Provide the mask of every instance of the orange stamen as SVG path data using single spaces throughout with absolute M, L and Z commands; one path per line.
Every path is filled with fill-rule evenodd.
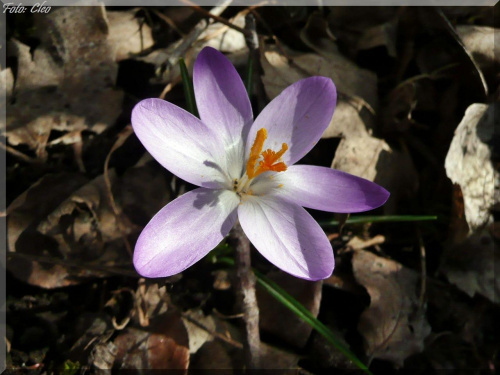
M 267 131 L 265 128 L 261 128 L 257 133 L 256 138 L 252 146 L 247 164 L 246 172 L 249 179 L 254 177 L 255 170 L 255 166 L 260 156 L 264 143 L 267 138 Z
M 266 149 L 263 153 L 262 150 L 264 143 L 267 138 L 267 131 L 265 128 L 261 128 L 257 133 L 256 138 L 252 146 L 247 164 L 246 173 L 249 179 L 256 177 L 262 173 L 268 171 L 272 171 L 279 172 L 286 171 L 287 167 L 284 162 L 278 162 L 279 160 L 288 149 L 287 143 L 283 143 L 280 151 L 276 152 L 270 149 Z M 255 168 L 258 160 L 262 155 L 262 159 L 259 163 L 257 169 Z

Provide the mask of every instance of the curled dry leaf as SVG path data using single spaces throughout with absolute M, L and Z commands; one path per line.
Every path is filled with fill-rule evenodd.
M 467 109 L 463 118 L 457 128 L 445 161 L 446 174 L 454 183 L 459 185 L 462 191 L 465 208 L 465 216 L 471 233 L 479 231 L 487 225 L 493 223 L 493 216 L 490 210 L 496 203 L 500 202 L 500 174 L 493 164 L 493 147 L 496 139 L 495 134 L 499 134 L 500 124 L 494 119 L 494 110 L 498 111 L 500 106 L 496 105 L 474 104 Z
M 286 55 L 274 45 L 263 45 L 261 52 L 261 63 L 264 73 L 262 79 L 266 93 L 271 100 L 280 94 L 283 89 L 295 82 L 306 77 L 318 75 L 332 78 L 337 88 L 337 106 L 331 122 L 322 138 L 358 136 L 368 134 L 371 127 L 372 115 L 377 107 L 377 79 L 374 73 L 359 68 L 352 62 L 343 56 L 336 50 L 331 51 L 327 57 L 311 53 L 299 53 L 286 49 Z M 293 60 L 290 64 L 289 57 Z
M 388 360 L 402 367 L 405 359 L 411 355 L 422 351 L 424 347 L 424 339 L 432 330 L 425 317 L 425 310 L 420 304 L 418 295 L 420 282 L 419 275 L 394 261 L 377 256 L 361 249 L 353 254 L 353 270 L 356 280 L 365 287 L 371 298 L 370 306 L 362 314 L 357 328 L 364 338 L 366 351 L 370 357 Z
M 488 232 L 487 227 L 494 228 L 493 223 L 494 219 L 492 209 L 500 203 L 500 174 L 497 168 L 498 158 L 494 146 L 498 143 L 499 123 L 495 120 L 494 113 L 500 107 L 496 104 L 473 104 L 466 111 L 462 120 L 457 128 L 445 161 L 445 166 L 447 175 L 461 192 L 463 197 L 463 207 L 457 206 L 459 216 L 464 214 L 469 230 L 469 238 L 454 236 L 453 243 L 448 247 L 443 255 L 440 270 L 448 279 L 452 283 L 470 296 L 478 293 L 493 301 L 498 301 L 500 294 L 500 285 L 495 276 L 500 270 L 498 263 L 494 261 L 499 256 L 497 248 L 494 243 L 494 237 Z
M 259 324 L 261 329 L 274 335 L 291 345 L 301 348 L 305 346 L 312 331 L 312 327 L 306 323 L 284 306 L 268 293 L 259 288 L 257 288 L 257 295 L 260 314 Z M 322 293 L 322 281 L 313 282 L 293 277 L 280 271 L 274 271 L 267 275 L 267 276 L 295 298 L 312 313 L 313 316 L 318 317 Z
M 117 66 L 113 58 L 113 51 L 107 40 L 108 28 L 103 5 L 92 7 L 72 7 L 60 8 L 40 17 L 35 17 L 35 26 L 42 43 L 31 53 L 30 47 L 12 39 L 9 45 L 9 55 L 15 58 L 17 63 L 14 89 L 8 99 L 6 124 L 8 141 L 13 146 L 25 144 L 35 151 L 38 157 L 42 159 L 46 158 L 45 146 L 53 129 L 64 133 L 87 130 L 99 133 L 114 123 L 121 110 L 123 93 L 113 88 L 117 73 Z
M 482 70 L 492 69 L 495 63 L 498 63 L 498 59 L 499 53 L 498 46 L 494 41 L 500 37 L 500 30 L 495 28 L 485 26 L 465 25 L 460 25 L 456 27 L 456 31 L 463 43 L 465 47 L 471 54 Z

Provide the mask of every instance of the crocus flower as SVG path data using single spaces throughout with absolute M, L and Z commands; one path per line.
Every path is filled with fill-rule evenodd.
M 200 119 L 171 103 L 158 99 L 146 99 L 136 105 L 132 113 L 132 125 L 138 138 L 153 157 L 163 166 L 177 176 L 199 187 L 175 199 L 159 211 L 145 227 L 136 243 L 133 262 L 138 273 L 145 277 L 165 277 L 182 272 L 205 256 L 223 240 L 238 219 L 246 235 L 260 253 L 277 267 L 297 277 L 312 280 L 324 279 L 331 275 L 334 267 L 334 257 L 331 245 L 323 230 L 303 207 L 332 212 L 349 213 L 371 210 L 384 204 L 390 194 L 385 189 L 367 180 L 339 171 L 324 167 L 294 164 L 307 154 L 317 142 L 329 124 L 336 104 L 336 89 L 330 78 L 312 77 L 301 80 L 290 86 L 267 105 L 254 121 L 251 105 L 243 83 L 236 70 L 225 56 L 216 50 L 208 47 L 201 51 L 194 65 L 193 82 Z

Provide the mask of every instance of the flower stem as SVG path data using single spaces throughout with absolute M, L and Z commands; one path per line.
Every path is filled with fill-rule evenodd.
M 234 244 L 236 251 L 236 265 L 238 281 L 238 289 L 239 300 L 243 313 L 246 331 L 246 338 L 245 353 L 247 366 L 252 369 L 259 368 L 261 350 L 261 346 L 259 328 L 259 309 L 257 303 L 255 287 L 256 279 L 251 267 L 250 248 L 250 243 L 238 221 L 233 229 L 231 238 Z

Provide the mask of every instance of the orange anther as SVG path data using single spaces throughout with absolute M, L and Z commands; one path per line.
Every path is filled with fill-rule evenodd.
M 279 172 L 286 171 L 287 167 L 284 162 L 278 162 L 279 160 L 288 149 L 287 143 L 283 143 L 280 151 L 276 152 L 270 149 L 268 149 L 262 152 L 263 145 L 267 137 L 267 132 L 265 128 L 263 128 L 258 131 L 253 145 L 251 149 L 246 171 L 248 178 L 251 179 L 267 171 L 272 171 Z M 257 169 L 255 168 L 258 160 L 262 156 Z

